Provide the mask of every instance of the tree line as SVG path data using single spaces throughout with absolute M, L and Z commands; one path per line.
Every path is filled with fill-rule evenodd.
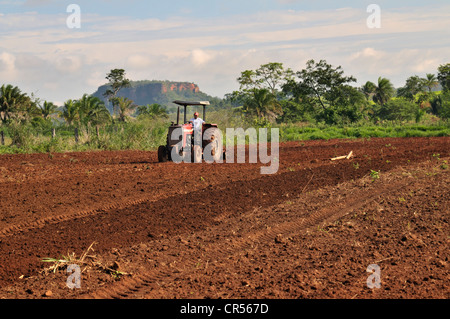
M 226 99 L 235 104 L 241 113 L 252 118 L 258 123 L 262 125 L 274 122 L 280 123 L 306 121 L 322 122 L 329 125 L 354 123 L 362 120 L 377 123 L 384 120 L 395 121 L 407 121 L 414 120 L 418 123 L 425 114 L 429 113 L 442 119 L 450 119 L 450 64 L 445 64 L 438 67 L 437 74 L 427 74 L 423 79 L 416 75 L 408 78 L 404 86 L 396 90 L 390 80 L 380 76 L 376 83 L 368 81 L 359 88 L 351 84 L 357 83 L 356 77 L 345 75 L 341 66 L 335 67 L 329 64 L 324 59 L 319 61 L 309 60 L 304 69 L 295 72 L 288 68 L 284 68 L 283 64 L 275 62 L 262 65 L 256 70 L 244 70 L 237 80 L 240 86 L 238 90 L 226 95 Z M 443 91 L 433 92 L 440 85 Z
M 362 120 L 377 123 L 383 121 L 420 121 L 423 116 L 428 113 L 442 119 L 450 119 L 450 63 L 439 66 L 436 74 L 427 74 L 422 78 L 416 75 L 409 77 L 404 86 L 396 90 L 389 79 L 380 76 L 377 82 L 368 81 L 359 88 L 354 85 L 357 81 L 354 76 L 345 75 L 341 66 L 332 66 L 324 60 L 317 61 L 309 60 L 304 69 L 295 72 L 277 61 L 261 65 L 257 70 L 244 70 L 238 78 L 239 90 L 226 94 L 221 107 L 229 107 L 256 125 L 270 125 L 274 123 L 321 122 L 329 125 L 354 123 Z M 5 84 L 0 87 L 0 116 L 2 125 L 13 123 L 30 123 L 36 126 L 50 126 L 54 116 L 70 127 L 89 127 L 103 125 L 110 123 L 124 123 L 133 115 L 139 118 L 168 118 L 166 107 L 156 104 L 137 106 L 132 100 L 118 95 L 119 91 L 131 84 L 123 69 L 113 69 L 106 76 L 110 88 L 103 95 L 113 106 L 113 115 L 109 112 L 103 100 L 87 94 L 76 100 L 67 100 L 61 108 L 48 101 L 41 101 L 33 95 L 29 96 L 16 86 Z M 438 85 L 443 90 L 436 92 Z
M 85 93 L 81 98 L 75 100 L 69 99 L 60 107 L 49 101 L 42 101 L 33 95 L 29 96 L 21 91 L 18 87 L 10 84 L 3 84 L 0 88 L 0 116 L 2 125 L 6 126 L 12 123 L 40 125 L 51 124 L 51 118 L 58 118 L 69 126 L 86 127 L 90 127 L 107 124 L 115 121 L 124 123 L 133 115 L 144 117 L 167 117 L 167 112 L 164 106 L 158 104 L 140 105 L 142 106 L 135 105 L 133 101 L 124 97 L 118 97 L 117 95 L 121 89 L 129 85 L 129 80 L 125 78 L 125 71 L 122 69 L 114 69 L 105 77 L 109 80 L 110 88 L 106 92 L 104 96 L 113 104 L 114 112 L 112 115 L 108 110 L 104 101 L 99 98 Z

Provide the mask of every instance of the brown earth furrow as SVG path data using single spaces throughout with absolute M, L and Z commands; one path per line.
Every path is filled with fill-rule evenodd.
M 296 219 L 282 224 L 267 230 L 262 230 L 255 233 L 251 233 L 245 234 L 224 245 L 222 242 L 214 242 L 203 249 L 211 253 L 206 255 L 202 255 L 202 259 L 212 262 L 210 263 L 223 261 L 228 258 L 247 249 L 253 247 L 257 242 L 259 246 L 273 241 L 278 236 L 285 238 L 291 236 L 307 229 L 342 217 L 366 205 L 375 200 L 384 194 L 409 186 L 413 181 L 406 183 L 401 181 L 380 190 L 369 189 L 369 190 L 362 189 L 348 198 L 341 201 L 333 207 L 328 207 L 315 211 L 309 216 L 305 217 L 302 215 Z M 197 262 L 193 256 L 193 261 L 177 264 L 176 269 L 169 267 L 162 269 L 151 270 L 136 277 L 124 280 L 102 289 L 81 297 L 82 298 L 93 299 L 97 298 L 104 299 L 121 299 L 136 296 L 144 296 L 149 294 L 158 283 L 167 282 L 171 281 L 176 277 L 182 277 L 191 273 L 196 267 Z
M 104 213 L 108 211 L 113 210 L 123 209 L 127 207 L 147 203 L 155 202 L 170 195 L 169 193 L 165 196 L 160 196 L 156 197 L 153 195 L 148 195 L 140 198 L 122 202 L 121 203 L 117 202 L 109 204 L 99 208 L 91 210 L 86 210 L 62 215 L 52 216 L 40 219 L 30 222 L 22 223 L 10 226 L 0 230 L 0 238 L 14 235 L 21 232 L 29 231 L 35 228 L 41 228 L 47 225 L 56 224 L 60 222 L 67 221 L 92 215 Z
M 257 178 L 258 165 L 218 165 L 214 166 L 204 165 L 176 165 L 169 163 L 162 165 L 154 162 L 155 155 L 151 152 L 133 152 L 133 157 L 125 152 L 93 152 L 95 153 L 56 154 L 50 159 L 46 154 L 20 155 L 3 155 L 0 159 L 0 166 L 7 171 L 7 179 L 11 178 L 19 181 L 0 183 L 3 199 L 0 208 L 0 229 L 3 224 L 3 230 L 10 226 L 24 224 L 19 220 L 23 218 L 33 221 L 48 217 L 95 210 L 104 208 L 105 204 L 117 202 L 116 193 L 129 201 L 136 197 L 136 183 L 144 185 L 146 193 L 165 196 L 180 187 L 181 182 L 186 183 L 189 174 L 204 174 L 210 185 L 219 185 L 229 181 L 227 177 L 234 173 L 241 178 Z M 298 142 L 283 144 L 280 156 L 280 171 L 296 169 L 300 167 L 316 167 L 329 163 L 329 158 L 346 153 L 353 149 L 355 157 L 351 161 L 355 164 L 361 164 L 361 169 L 369 169 L 373 157 L 399 165 L 405 164 L 407 159 L 413 161 L 429 158 L 434 153 L 439 153 L 444 157 L 448 151 L 449 138 L 444 137 L 439 139 L 420 138 L 412 140 L 421 146 L 412 152 L 402 144 L 402 139 L 383 139 L 339 141 L 311 141 L 303 143 Z M 56 176 L 51 183 L 41 183 L 42 176 Z M 198 182 L 189 180 L 190 191 L 200 186 Z M 33 170 L 24 171 L 26 181 L 20 181 L 21 172 L 25 167 Z M 401 162 L 396 162 L 399 153 L 403 155 Z M 78 173 L 81 171 L 88 171 L 88 176 Z M 169 178 L 173 172 L 179 175 L 174 178 Z M 58 166 L 57 173 L 50 168 Z M 76 158 L 77 162 L 70 162 L 71 158 Z M 118 176 L 115 177 L 113 172 L 120 172 Z M 103 170 L 104 165 L 108 167 L 108 171 Z M 24 163 L 35 164 L 28 167 Z M 100 186 L 105 190 L 99 191 Z M 211 171 L 215 176 L 211 178 Z M 361 161 L 366 162 L 364 167 Z M 124 180 L 118 183 L 122 177 Z
M 115 204 L 102 207 L 98 209 L 85 211 L 81 211 L 76 213 L 72 213 L 68 215 L 63 215 L 53 216 L 41 219 L 31 222 L 24 223 L 7 227 L 1 230 L 0 231 L 0 238 L 5 237 L 12 236 L 18 233 L 29 231 L 36 228 L 41 228 L 44 226 L 74 219 L 81 218 L 88 216 L 106 212 L 113 209 L 122 209 L 128 206 L 135 205 L 149 201 L 154 201 L 154 199 L 149 199 L 143 198 L 139 200 L 134 200 L 120 204 Z
M 127 298 L 157 296 L 159 284 L 168 286 L 167 278 L 186 283 L 183 276 L 202 267 L 211 267 L 214 261 L 223 264 L 228 256 L 250 249 L 251 245 L 265 245 L 280 233 L 283 238 L 312 227 L 316 227 L 329 218 L 333 220 L 378 198 L 376 189 L 354 189 L 350 192 L 330 192 L 332 198 L 327 198 L 327 194 L 315 191 L 349 182 L 370 179 L 371 170 L 383 176 L 397 169 L 414 170 L 417 163 L 425 163 L 434 170 L 445 170 L 448 161 L 450 137 L 430 138 L 314 141 L 286 143 L 280 147 L 280 169 L 276 175 L 264 176 L 259 175 L 260 164 L 191 165 L 167 163 L 163 165 L 155 163 L 155 152 L 102 152 L 87 154 L 24 155 L 0 157 L 0 187 L 3 195 L 0 210 L 0 286 L 32 283 L 44 266 L 41 262 L 42 257 L 56 257 L 69 251 L 80 253 L 93 242 L 97 242 L 96 254 L 114 259 L 114 250 L 124 250 L 141 245 L 149 247 L 149 251 L 129 252 L 125 264 L 148 254 L 152 258 L 144 268 L 146 276 L 137 276 L 138 282 L 124 276 L 121 281 L 128 282 L 128 288 L 120 288 L 113 294 L 115 298 Z M 426 208 L 434 211 L 435 207 L 449 207 L 441 190 L 435 194 L 429 194 Z M 297 212 L 305 211 L 294 218 L 288 213 L 290 202 L 307 194 L 309 203 L 297 203 Z M 331 162 L 331 157 L 347 154 L 353 150 L 354 156 L 349 160 Z M 407 213 L 410 208 L 420 213 L 425 207 L 405 204 Z M 435 222 L 439 230 L 447 224 L 444 220 Z M 189 238 L 189 243 L 178 242 L 176 238 Z M 83 291 L 71 292 L 68 296 L 81 295 Z M 191 258 L 191 262 L 180 262 L 180 258 Z M 131 268 L 130 273 L 140 274 L 140 270 Z M 438 266 L 448 263 L 445 259 L 437 262 Z M 99 297 L 101 288 L 91 294 Z M 166 248 L 160 246 L 162 242 L 170 243 Z M 95 287 L 109 287 L 104 282 Z M 209 249 L 218 250 L 218 257 Z M 202 233 L 202 240 L 194 237 Z M 413 191 L 422 191 L 418 185 Z M 329 208 L 320 204 L 329 203 Z
M 69 243 L 77 242 L 78 247 L 83 246 L 87 247 L 93 242 L 98 242 L 97 249 L 101 250 L 110 249 L 115 246 L 119 247 L 148 240 L 149 232 L 164 232 L 173 235 L 189 231 L 201 230 L 215 218 L 223 214 L 230 216 L 241 213 L 255 207 L 272 205 L 283 200 L 280 194 L 292 196 L 298 195 L 307 186 L 312 189 L 342 181 L 341 174 L 334 171 L 346 172 L 345 179 L 361 177 L 365 175 L 365 171 L 356 171 L 346 163 L 341 162 L 317 167 L 312 169 L 282 173 L 275 175 L 264 176 L 255 180 L 238 181 L 215 187 L 211 186 L 192 193 L 165 198 L 154 202 L 143 202 L 137 205 L 131 205 L 104 211 L 97 211 L 93 214 L 75 219 L 60 221 L 50 218 L 50 222 L 44 221 L 41 228 L 35 228 L 20 233 L 16 231 L 14 236 L 3 237 L 0 243 L 0 248 L 7 247 L 15 252 L 29 257 L 21 259 L 22 267 L 16 266 L 12 273 L 12 265 L 7 263 L 6 259 L 15 258 L 10 255 L 0 255 L 0 264 L 4 264 L 0 269 L 0 282 L 19 276 L 24 273 L 32 275 L 39 269 L 39 259 L 33 256 L 46 257 L 63 253 L 61 249 Z M 134 235 L 123 242 L 120 238 L 130 232 Z M 47 245 L 43 246 L 35 240 L 39 238 L 46 241 Z M 311 171 L 315 175 L 315 179 L 309 183 Z M 204 207 L 202 211 L 197 211 L 197 207 Z M 202 221 L 195 221 L 199 216 Z M 180 220 L 180 212 L 184 216 Z M 112 207 L 119 207 L 116 203 Z

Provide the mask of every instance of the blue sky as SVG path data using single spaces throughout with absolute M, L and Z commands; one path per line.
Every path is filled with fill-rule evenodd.
M 326 1 L 322 0 L 317 1 L 305 0 L 215 0 L 192 0 L 188 1 L 182 0 L 163 1 L 147 0 L 131 0 L 127 1 L 119 0 L 102 0 L 92 1 L 80 0 L 76 1 L 70 0 L 0 0 L 3 13 L 20 13 L 26 11 L 34 11 L 49 14 L 60 14 L 68 5 L 73 3 L 81 6 L 85 12 L 94 13 L 105 16 L 124 15 L 139 19 L 152 18 L 158 18 L 165 19 L 174 15 L 200 18 L 204 17 L 232 15 L 238 13 L 251 13 L 270 10 L 323 10 L 350 7 L 359 8 L 365 8 L 370 4 L 375 3 L 387 9 L 397 8 L 424 7 L 448 4 L 448 0 L 436 0 L 426 1 L 412 0 L 380 1 L 330 0 Z
M 85 93 L 93 93 L 99 85 L 104 84 L 107 72 L 114 68 L 124 68 L 131 80 L 168 80 L 196 82 L 204 92 L 221 97 L 238 88 L 236 79 L 242 71 L 256 68 L 267 62 L 280 62 L 296 71 L 301 70 L 309 59 L 324 59 L 335 66 L 341 65 L 346 74 L 356 76 L 359 85 L 369 80 L 376 81 L 380 75 L 389 78 L 397 87 L 402 86 L 409 76 L 436 72 L 438 65 L 450 62 L 450 4 L 448 0 L 422 1 L 355 1 L 253 0 L 205 1 L 201 0 L 181 1 L 99 0 L 95 1 L 19 0 L 0 0 L 0 84 L 8 83 L 19 86 L 27 94 L 33 93 L 42 100 L 48 100 L 61 104 L 66 100 L 79 98 Z M 67 6 L 73 3 L 79 5 L 81 12 L 81 29 L 67 28 Z M 367 27 L 367 8 L 373 2 L 381 8 L 381 27 L 373 29 Z

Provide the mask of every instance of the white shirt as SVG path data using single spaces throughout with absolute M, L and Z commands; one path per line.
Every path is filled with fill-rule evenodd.
M 199 131 L 203 130 L 202 129 L 202 124 L 205 122 L 200 118 L 198 117 L 197 119 L 193 118 L 190 121 L 192 122 L 194 126 L 194 130 Z

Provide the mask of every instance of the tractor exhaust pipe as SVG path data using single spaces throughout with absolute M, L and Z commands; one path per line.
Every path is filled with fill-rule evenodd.
M 179 124 L 180 112 L 180 108 L 178 105 L 177 114 L 177 127 Z

